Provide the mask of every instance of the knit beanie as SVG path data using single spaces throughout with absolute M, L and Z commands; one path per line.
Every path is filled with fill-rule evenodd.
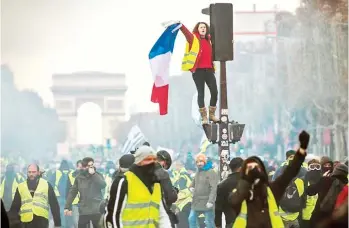
M 120 168 L 126 168 L 126 169 L 130 168 L 130 166 L 134 163 L 135 159 L 135 157 L 131 154 L 126 154 L 122 156 L 119 160 L 119 164 Z
M 137 164 L 139 163 L 149 156 L 153 156 L 156 157 L 156 153 L 154 149 L 152 147 L 146 146 L 143 146 L 139 147 L 136 151 L 134 155 L 135 159 L 135 162 L 133 163 Z

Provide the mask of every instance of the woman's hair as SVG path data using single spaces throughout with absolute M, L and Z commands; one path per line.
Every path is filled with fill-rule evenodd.
M 206 27 L 206 33 L 205 37 L 207 38 L 210 33 L 210 29 L 209 25 L 205 22 L 198 22 L 195 26 L 192 32 L 195 33 L 199 33 L 198 28 L 200 24 L 204 24 Z

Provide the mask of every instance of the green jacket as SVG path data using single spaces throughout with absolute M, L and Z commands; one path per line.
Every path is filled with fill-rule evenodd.
M 91 175 L 87 173 L 80 173 L 76 178 L 74 184 L 70 187 L 65 206 L 65 209 L 71 210 L 72 206 L 72 203 L 76 196 L 79 191 L 80 196 L 79 205 L 79 214 L 82 215 L 100 214 L 100 205 L 103 201 L 102 190 L 106 187 L 106 183 L 103 177 L 100 173 L 96 172 L 95 174 Z

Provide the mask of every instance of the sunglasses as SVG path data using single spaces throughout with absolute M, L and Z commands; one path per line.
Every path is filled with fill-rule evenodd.
M 321 165 L 319 164 L 311 164 L 308 166 L 308 170 L 321 170 Z

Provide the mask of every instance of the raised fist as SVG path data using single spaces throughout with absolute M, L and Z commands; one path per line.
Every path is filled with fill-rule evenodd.
M 299 135 L 299 138 L 300 148 L 306 150 L 308 146 L 310 138 L 310 136 L 307 132 L 303 130 Z

